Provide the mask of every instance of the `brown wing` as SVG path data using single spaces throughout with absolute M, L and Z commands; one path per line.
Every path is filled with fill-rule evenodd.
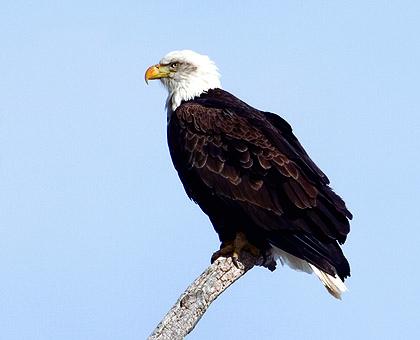
M 299 150 L 306 159 L 302 160 L 282 134 L 264 115 L 252 116 L 252 120 L 258 120 L 258 124 L 250 124 L 250 117 L 243 117 L 231 109 L 211 108 L 192 101 L 182 105 L 176 112 L 177 117 L 181 123 L 188 166 L 195 171 L 206 185 L 214 194 L 243 204 L 243 210 L 250 212 L 249 217 L 266 230 L 276 228 L 300 230 L 310 233 L 321 234 L 329 238 L 343 240 L 348 232 L 348 224 L 343 211 L 344 204 L 331 190 L 326 184 L 327 180 L 320 173 L 319 169 L 313 171 L 307 164 L 309 158 L 302 148 Z M 265 220 L 271 224 L 266 224 L 260 214 L 255 214 L 259 209 L 271 213 Z M 273 221 L 272 214 L 279 216 L 286 214 L 289 218 L 285 224 L 283 219 Z M 305 167 L 292 159 L 291 155 L 301 163 L 305 161 Z M 266 132 L 260 128 L 265 125 Z M 276 137 L 270 139 L 270 133 Z

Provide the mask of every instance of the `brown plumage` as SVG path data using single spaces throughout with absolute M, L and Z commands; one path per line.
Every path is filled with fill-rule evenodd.
M 352 216 L 339 196 L 328 186 L 329 180 L 308 156 L 294 135 L 289 124 L 277 115 L 256 110 L 222 89 L 212 89 L 191 100 L 185 101 L 172 113 L 168 127 L 168 141 L 172 158 L 188 196 L 196 202 L 210 218 L 222 241 L 232 240 L 238 231 L 244 232 L 250 241 L 264 251 L 268 250 L 271 244 L 301 259 L 305 260 L 331 275 L 337 274 L 342 279 L 350 274 L 349 265 L 336 241 L 343 244 L 349 231 L 349 220 Z

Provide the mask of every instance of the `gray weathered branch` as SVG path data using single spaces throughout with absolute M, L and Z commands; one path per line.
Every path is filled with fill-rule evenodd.
M 237 266 L 233 263 L 232 258 L 226 258 L 220 257 L 201 274 L 186 290 L 148 338 L 149 340 L 182 339 L 191 332 L 197 323 L 204 314 L 212 302 L 226 289 L 233 283 L 241 277 L 256 264 L 257 258 L 243 251 L 240 261 L 237 261 Z

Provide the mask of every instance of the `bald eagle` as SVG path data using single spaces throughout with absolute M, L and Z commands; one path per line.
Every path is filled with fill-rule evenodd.
M 220 77 L 217 66 L 208 57 L 189 50 L 171 52 L 161 59 L 159 63 L 148 68 L 145 74 L 145 80 L 160 79 L 168 91 L 166 104 L 168 120 L 167 137 L 172 160 L 187 194 L 208 216 L 221 242 L 220 249 L 213 254 L 212 261 L 221 256 L 230 256 L 236 261 L 243 250 L 247 251 L 263 259 L 261 264 L 271 270 L 275 270 L 276 260 L 297 270 L 315 274 L 334 297 L 339 298 L 346 289 L 343 280 L 350 275 L 350 266 L 339 245 L 344 243 L 350 230 L 349 221 L 352 217 L 344 202 L 331 188 L 327 177 L 310 158 L 293 133 L 290 125 L 278 115 L 256 109 L 221 88 Z

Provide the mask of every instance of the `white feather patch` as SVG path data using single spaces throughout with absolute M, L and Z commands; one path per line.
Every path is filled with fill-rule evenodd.
M 308 262 L 297 257 L 291 254 L 286 252 L 279 248 L 272 245 L 272 255 L 274 260 L 279 260 L 282 265 L 284 266 L 285 264 L 294 270 L 306 272 L 306 273 L 311 274 L 313 271 Z
M 317 276 L 326 288 L 331 295 L 338 299 L 341 299 L 341 294 L 348 290 L 344 283 L 337 275 L 333 276 L 324 272 L 313 265 L 304 260 L 300 259 L 292 254 L 288 253 L 277 247 L 272 245 L 272 255 L 274 260 L 279 260 L 282 265 L 286 264 L 291 268 L 295 270 L 302 271 L 310 274 L 313 273 Z
M 338 299 L 341 299 L 341 294 L 348 290 L 344 283 L 336 274 L 333 278 L 333 276 L 322 271 L 316 267 L 311 264 L 309 264 L 313 271 L 318 277 L 331 295 Z
M 215 64 L 208 56 L 199 54 L 190 50 L 183 50 L 181 51 L 174 51 L 169 53 L 161 59 L 160 64 L 169 64 L 174 62 L 181 63 L 186 63 L 192 66 L 192 67 L 185 70 L 180 70 L 169 76 L 160 80 L 168 90 L 168 96 L 166 105 L 169 116 L 180 105 L 182 101 L 188 101 L 210 89 L 221 88 L 220 77 L 217 66 Z

